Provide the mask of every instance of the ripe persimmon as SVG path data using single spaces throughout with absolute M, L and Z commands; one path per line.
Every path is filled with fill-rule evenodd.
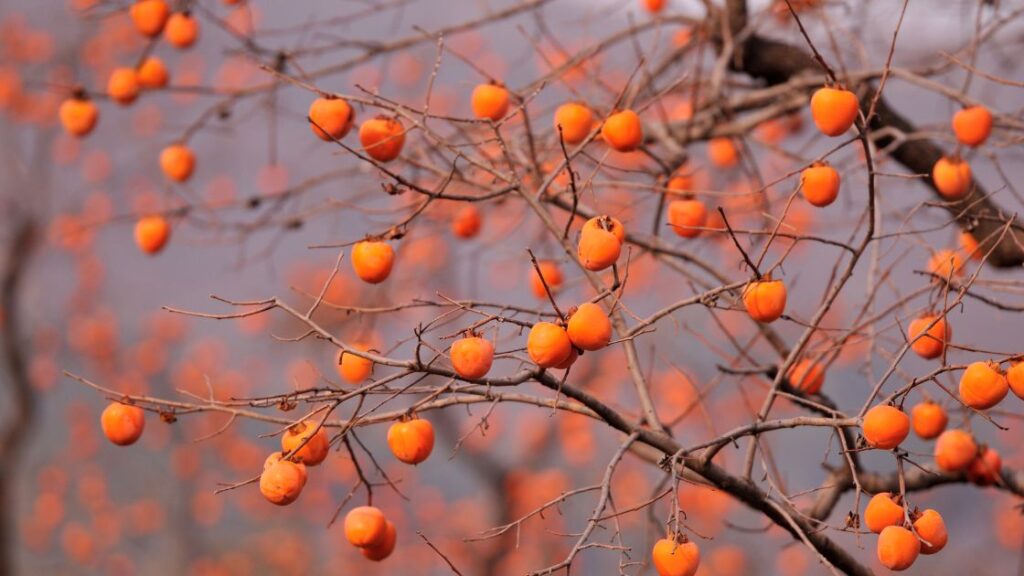
M 435 438 L 433 426 L 428 420 L 417 418 L 394 423 L 389 429 L 387 435 L 387 442 L 392 452 L 397 459 L 405 463 L 415 465 L 427 460 L 433 449 Z
M 840 175 L 834 168 L 826 164 L 815 163 L 801 172 L 801 193 L 808 202 L 817 207 L 825 207 L 834 202 L 838 195 L 840 186 Z
M 965 108 L 955 113 L 950 123 L 958 141 L 966 146 L 975 147 L 979 146 L 985 142 L 991 133 L 993 118 L 991 112 L 984 106 L 979 105 Z
M 895 571 L 906 570 L 915 562 L 921 550 L 921 542 L 911 531 L 901 526 L 888 526 L 879 535 L 877 545 L 877 556 L 880 563 L 889 569 Z
M 372 374 L 374 363 L 370 360 L 361 357 L 354 354 L 341 351 L 339 354 L 338 367 L 338 371 L 342 378 L 348 382 L 353 384 L 357 384 L 364 381 Z M 366 352 L 371 348 L 368 344 L 362 343 L 354 343 L 350 346 L 357 351 Z
M 669 538 L 664 538 L 657 541 L 652 550 L 652 558 L 653 564 L 659 576 L 695 576 L 700 565 L 700 552 L 698 547 L 694 542 L 683 539 Z
M 170 15 L 167 20 L 163 31 L 165 40 L 171 45 L 180 49 L 185 49 L 192 46 L 198 38 L 199 32 L 199 22 L 187 12 L 179 12 Z
M 378 116 L 364 122 L 361 126 L 359 132 L 360 141 L 366 153 L 371 157 L 380 162 L 388 162 L 398 157 L 404 145 L 405 139 L 405 131 L 400 121 L 396 118 L 385 116 Z
M 159 89 L 164 87 L 168 84 L 169 78 L 169 74 L 167 69 L 162 60 L 155 56 L 149 55 L 136 70 L 137 81 L 142 88 L 149 89 Z
M 353 269 L 359 278 L 365 282 L 375 284 L 382 282 L 388 278 L 392 270 L 394 259 L 394 251 L 390 244 L 384 241 L 376 240 L 364 240 L 356 243 L 352 248 L 351 257 Z
M 702 232 L 701 228 L 705 227 L 707 220 L 707 209 L 705 203 L 696 199 L 672 200 L 668 206 L 668 222 L 677 235 L 686 238 L 693 238 L 699 236 Z
M 864 437 L 871 446 L 878 449 L 888 450 L 897 447 L 908 436 L 910 429 L 910 419 L 902 410 L 890 405 L 878 405 L 868 410 L 863 417 L 862 432 Z
M 122 105 L 128 105 L 135 101 L 140 91 L 140 86 L 136 71 L 127 67 L 120 67 L 114 69 L 109 76 L 107 86 L 107 92 L 111 99 L 115 102 Z
M 628 152 L 636 150 L 643 142 L 643 128 L 639 116 L 632 110 L 627 109 L 613 113 L 606 118 L 601 129 L 602 140 L 613 149 L 620 152 Z
M 260 491 L 266 500 L 276 505 L 283 506 L 294 502 L 299 496 L 306 483 L 307 475 L 304 464 L 302 464 L 283 459 L 281 452 L 275 452 L 266 459 L 259 483 Z
M 195 164 L 195 156 L 191 149 L 184 144 L 174 144 L 164 148 L 161 153 L 159 160 L 161 168 L 166 177 L 175 182 L 183 182 L 188 180 L 191 176 L 194 170 Z
M 120 446 L 127 446 L 136 442 L 142 435 L 145 425 L 144 411 L 139 407 L 119 402 L 111 402 L 103 411 L 101 415 L 101 428 L 105 436 L 113 443 Z
M 644 6 L 649 12 L 653 13 L 657 13 L 664 9 L 667 0 L 642 0 Z
M 160 252 L 166 244 L 169 238 L 171 231 L 170 223 L 162 216 L 156 215 L 141 217 L 137 222 L 134 231 L 135 243 L 141 251 L 147 254 L 155 254 Z
M 964 470 L 973 462 L 979 450 L 973 438 L 968 432 L 958 429 L 951 429 L 943 432 L 937 439 L 934 450 L 934 457 L 937 467 L 946 472 L 959 472 Z
M 762 323 L 770 323 L 781 317 L 785 310 L 787 295 L 785 284 L 780 280 L 773 280 L 769 277 L 765 277 L 760 280 L 751 281 L 743 290 L 743 301 L 746 309 L 751 318 Z
M 970 188 L 972 177 L 972 173 L 969 163 L 957 157 L 941 157 L 934 165 L 932 171 L 932 182 L 942 197 L 948 200 L 958 200 L 966 196 Z
M 914 406 L 911 412 L 912 427 L 914 431 L 920 438 L 928 440 L 938 437 L 945 429 L 948 423 L 948 416 L 946 410 L 940 405 L 934 402 L 928 401 L 924 401 Z
M 723 137 L 716 137 L 708 141 L 708 146 L 707 151 L 710 162 L 715 166 L 721 168 L 729 168 L 737 165 L 739 160 L 739 152 L 735 144 L 731 138 Z
M 326 429 L 313 422 L 304 421 L 295 424 L 288 428 L 282 436 L 281 441 L 282 452 L 286 454 L 302 446 L 298 451 L 291 455 L 291 460 L 309 466 L 317 466 L 325 460 L 330 450 L 330 444 Z
M 612 334 L 612 326 L 610 320 L 601 307 L 596 304 L 587 302 L 580 305 L 569 318 L 566 331 L 574 346 L 584 351 L 595 351 L 605 347 L 609 344 Z
M 584 141 L 591 131 L 593 124 L 593 114 L 589 107 L 581 103 L 570 102 L 557 107 L 554 116 L 554 125 L 557 132 L 560 125 L 562 138 L 566 144 L 575 145 Z
M 963 275 L 965 263 L 963 258 L 958 252 L 946 249 L 938 250 L 929 260 L 928 265 L 928 271 L 944 279 L 954 279 Z
M 795 389 L 807 394 L 815 394 L 819 392 L 823 385 L 825 380 L 825 368 L 823 364 L 815 360 L 804 358 L 793 364 L 787 374 L 787 378 L 791 386 Z
M 937 553 L 944 548 L 948 541 L 948 533 L 942 516 L 936 511 L 932 509 L 927 509 L 917 514 L 913 522 L 914 530 L 922 541 L 921 544 L 921 553 L 928 555 Z
M 530 267 L 530 289 L 534 296 L 539 299 L 546 299 L 547 295 L 544 286 L 544 282 L 546 282 L 549 290 L 556 295 L 561 289 L 564 282 L 564 278 L 561 270 L 556 262 L 549 260 L 539 260 L 538 265 L 543 275 L 543 283 L 535 267 Z
M 899 497 L 887 492 L 882 492 L 874 495 L 869 501 L 865 509 L 864 518 L 865 526 L 873 533 L 881 533 L 887 526 L 901 525 L 905 518 L 905 510 L 902 504 L 898 503 Z
M 967 258 L 978 261 L 982 260 L 984 254 L 980 247 L 979 242 L 971 232 L 967 231 L 962 231 L 958 236 L 958 244 L 961 252 L 966 255 Z
M 998 452 L 990 447 L 984 445 L 979 447 L 978 453 L 967 469 L 967 476 L 969 481 L 979 486 L 991 486 L 999 482 L 1002 468 L 1002 459 Z
M 482 220 L 480 212 L 474 204 L 470 203 L 462 207 L 455 215 L 452 221 L 451 226 L 452 233 L 457 237 L 467 239 L 475 237 L 479 232 L 482 225 Z
M 493 121 L 501 120 L 508 112 L 510 99 L 507 89 L 497 84 L 489 83 L 476 86 L 471 95 L 471 107 L 475 116 L 481 119 L 489 119 Z
M 534 324 L 529 333 L 527 344 L 527 350 L 530 357 L 537 365 L 543 368 L 554 368 L 566 361 L 570 356 L 572 349 L 572 342 L 565 329 L 554 323 L 541 321 Z
M 308 110 L 308 116 L 311 122 L 310 127 L 314 134 L 321 139 L 327 141 L 334 139 L 340 140 L 348 133 L 354 122 L 354 113 L 350 105 L 342 98 L 329 98 L 321 97 L 313 101 Z
M 170 8 L 165 0 L 139 0 L 130 7 L 129 11 L 130 17 L 137 31 L 143 35 L 149 37 L 154 37 L 160 34 L 163 30 L 170 14 Z
M 959 397 L 966 405 L 979 410 L 988 409 L 998 404 L 1009 393 L 1009 387 L 1006 377 L 1000 369 L 998 364 L 991 362 L 974 362 L 969 365 L 962 375 L 959 384 Z
M 618 220 L 609 216 L 599 216 L 586 221 L 582 229 L 578 247 L 578 256 L 585 269 L 596 271 L 603 270 L 616 262 L 621 252 L 621 247 L 625 237 L 624 228 Z
M 827 136 L 834 137 L 842 135 L 853 126 L 859 111 L 859 102 L 857 96 L 851 91 L 839 88 L 826 87 L 817 90 L 812 96 L 810 103 L 812 119 L 820 131 Z
M 87 135 L 94 129 L 99 117 L 99 111 L 96 105 L 82 95 L 76 95 L 63 101 L 58 111 L 59 117 L 64 130 L 70 135 L 77 137 L 83 137 Z
M 361 554 L 368 559 L 374 561 L 381 561 L 390 556 L 394 549 L 397 541 L 397 531 L 394 525 L 391 521 L 386 521 L 386 529 L 384 538 L 379 544 L 364 547 L 360 549 Z
M 378 508 L 371 506 L 361 506 L 352 509 L 347 514 L 344 521 L 344 532 L 347 539 L 352 545 L 362 548 L 379 546 L 387 540 L 387 520 L 384 514 Z
M 1024 399 L 1024 361 L 1015 361 L 1007 371 L 1006 375 L 1009 387 L 1018 398 Z
M 921 357 L 927 359 L 933 359 L 941 356 L 951 338 L 951 328 L 944 317 L 938 317 L 933 314 L 925 314 L 911 321 L 908 327 L 908 340 L 911 344 L 911 349 Z
M 451 361 L 455 372 L 464 378 L 473 379 L 481 378 L 487 374 L 492 366 L 494 354 L 494 347 L 491 342 L 483 338 L 472 335 L 455 341 L 452 345 L 450 352 Z

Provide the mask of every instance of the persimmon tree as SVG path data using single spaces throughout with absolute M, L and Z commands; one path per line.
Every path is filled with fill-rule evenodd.
M 990 534 L 1012 551 L 1024 544 L 1017 428 L 1024 417 L 1024 366 L 1019 313 L 1024 310 L 1024 231 L 1020 219 L 1021 66 L 1002 54 L 1024 22 L 1024 7 L 1010 2 L 960 2 L 958 23 L 909 2 L 744 1 L 621 0 L 595 6 L 563 0 L 434 3 L 403 0 L 285 7 L 256 0 L 73 0 L 69 35 L 7 15 L 0 102 L 9 121 L 6 147 L 22 175 L 8 184 L 2 297 L 4 356 L 14 404 L 0 438 L 0 457 L 14 470 L 28 429 L 64 429 L 68 449 L 39 470 L 20 536 L 38 554 L 58 541 L 68 561 L 113 572 L 147 571 L 143 559 L 120 547 L 121 535 L 177 540 L 180 571 L 509 574 L 870 574 L 880 571 L 964 569 L 978 558 L 971 534 Z M 190 490 L 190 513 L 170 532 L 160 486 Z M 35 269 L 73 268 L 72 290 L 28 290 Z M 933 18 L 964 33 L 936 50 L 922 38 Z M 45 173 L 75 194 L 42 185 L 39 199 L 23 203 L 27 186 Z M 80 478 L 77 503 L 91 524 L 65 513 L 69 478 Z M 32 423 L 39 402 L 68 408 L 70 417 Z M 106 493 L 107 474 L 141 497 L 129 505 Z M 223 540 L 263 522 L 276 529 L 244 543 Z M 286 282 L 255 280 L 249 270 L 287 268 Z M 97 472 L 99 434 L 120 448 Z M 171 466 L 171 482 L 122 472 Z M 985 516 L 940 495 L 947 492 L 987 505 Z M 140 298 L 151 312 L 140 320 L 128 303 Z M 198 305 L 187 296 L 197 290 L 213 296 Z M 12 502 L 7 473 L 0 494 Z M 758 561 L 777 553 L 774 570 Z

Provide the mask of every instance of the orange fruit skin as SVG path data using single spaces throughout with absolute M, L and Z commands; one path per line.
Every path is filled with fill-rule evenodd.
M 450 352 L 451 361 L 456 372 L 464 378 L 473 379 L 481 378 L 488 373 L 493 363 L 494 349 L 493 344 L 488 340 L 478 337 L 468 337 L 456 341 L 452 344 Z
M 129 10 L 130 17 L 137 31 L 141 34 L 148 37 L 154 37 L 160 34 L 163 30 L 170 14 L 170 10 L 167 4 L 164 0 L 140 0 L 132 5 Z
M 363 123 L 359 132 L 360 141 L 366 153 L 371 157 L 380 162 L 388 162 L 397 158 L 400 154 L 405 142 L 405 132 L 401 122 L 394 118 L 383 116 L 379 116 Z
M 569 336 L 563 328 L 551 322 L 538 322 L 532 327 L 528 337 L 527 350 L 530 357 L 537 365 L 543 368 L 555 368 L 567 360 L 572 353 L 572 343 Z
M 721 168 L 729 168 L 737 165 L 739 160 L 739 153 L 734 142 L 730 138 L 722 137 L 712 138 L 708 143 L 708 153 L 709 159 L 714 166 Z
M 953 429 L 944 431 L 937 439 L 934 451 L 934 456 L 937 467 L 943 471 L 953 473 L 965 470 L 973 461 L 976 457 L 978 452 L 978 446 L 970 434 L 960 429 Z
M 908 339 L 911 343 L 911 349 L 923 359 L 932 359 L 940 357 L 943 353 L 946 345 L 951 338 L 951 328 L 944 318 L 938 318 L 934 315 L 924 315 L 909 322 L 907 333 Z
M 63 101 L 58 111 L 59 118 L 63 127 L 68 134 L 77 137 L 83 137 L 92 132 L 99 118 L 99 109 L 92 101 L 76 98 L 70 98 Z
M 318 98 L 312 102 L 308 111 L 308 115 L 311 121 L 310 128 L 317 137 L 325 141 L 340 140 L 349 132 L 354 122 L 354 114 L 352 108 L 344 99 L 336 98 Z
M 812 118 L 815 124 L 822 133 L 831 137 L 841 136 L 852 127 L 858 115 L 859 107 L 859 102 L 855 94 L 851 91 L 827 87 L 819 88 L 813 95 L 810 102 Z
M 357 384 L 366 380 L 372 373 L 374 365 L 372 361 L 355 355 L 351 353 L 347 353 L 341 351 L 338 366 L 338 371 L 342 378 L 352 384 Z M 369 345 L 357 343 L 352 345 L 352 348 L 364 352 L 369 351 Z
M 384 515 L 378 508 L 370 506 L 360 506 L 349 511 L 344 520 L 344 532 L 348 541 L 353 545 L 361 548 L 381 546 L 387 540 L 387 521 Z
M 183 182 L 188 180 L 192 176 L 195 165 L 195 157 L 191 149 L 184 145 L 180 144 L 174 144 L 163 149 L 159 159 L 161 168 L 167 178 L 176 182 Z
M 965 262 L 962 256 L 953 250 L 944 249 L 936 252 L 930 259 L 928 265 L 928 270 L 932 273 L 944 279 L 955 279 L 963 275 Z
M 554 125 L 557 134 L 559 125 L 562 130 L 562 138 L 566 144 L 574 145 L 583 142 L 590 133 L 593 123 L 593 113 L 588 107 L 580 103 L 571 102 L 562 105 L 557 108 L 554 115 Z
M 913 523 L 914 528 L 918 535 L 923 541 L 921 544 L 921 554 L 929 555 L 934 554 L 942 550 L 946 545 L 948 541 L 948 533 L 942 516 L 936 511 L 932 509 L 926 509 L 921 514 Z
M 819 392 L 825 381 L 825 368 L 821 363 L 808 359 L 801 359 L 792 366 L 788 372 L 787 377 L 792 387 L 806 394 L 815 394 Z
M 1002 459 L 998 452 L 993 449 L 988 447 L 979 449 L 979 454 L 972 462 L 967 470 L 968 479 L 973 483 L 980 486 L 991 486 L 997 483 L 1001 474 Z
M 611 114 L 606 119 L 601 128 L 601 134 L 604 141 L 611 147 L 620 152 L 628 152 L 636 150 L 643 142 L 643 130 L 641 121 L 637 113 L 631 110 L 625 110 Z
M 291 452 L 295 449 L 308 437 L 312 436 L 307 443 L 292 456 L 295 461 L 308 466 L 316 466 L 323 462 L 328 456 L 330 449 L 329 439 L 326 430 L 322 426 L 317 431 L 317 423 L 303 422 L 290 427 L 283 435 L 281 440 L 282 452 L 286 454 Z
M 904 520 L 905 514 L 904 507 L 893 501 L 892 494 L 886 492 L 875 494 L 871 499 L 866 506 L 864 516 L 865 526 L 872 532 L 877 534 L 882 532 L 888 526 L 900 525 Z
M 587 302 L 580 305 L 568 321 L 567 332 L 569 338 L 576 347 L 586 351 L 595 351 L 608 346 L 612 336 L 612 326 L 608 317 L 599 305 Z
M 482 225 L 482 219 L 479 211 L 474 204 L 468 204 L 459 210 L 452 222 L 451 226 L 452 232 L 457 238 L 469 239 L 475 237 L 481 229 Z
M 652 13 L 657 13 L 663 10 L 666 4 L 665 0 L 642 0 L 645 8 Z
M 548 260 L 537 261 L 543 275 L 544 280 L 553 294 L 557 294 L 560 290 L 564 282 L 564 278 L 561 270 L 555 262 Z M 547 297 L 543 282 L 535 267 L 530 267 L 530 288 L 533 295 L 539 299 L 546 299 Z
M 817 165 L 805 169 L 801 175 L 801 193 L 811 204 L 817 207 L 825 207 L 833 203 L 838 196 L 840 185 L 840 175 L 833 167 L 825 165 Z
M 951 122 L 952 128 L 959 142 L 967 146 L 974 147 L 982 145 L 989 137 L 992 129 L 993 119 L 991 112 L 985 106 L 973 106 L 961 110 L 955 113 Z
M 898 526 L 889 526 L 884 529 L 879 536 L 877 546 L 877 554 L 879 562 L 890 570 L 897 571 L 907 570 L 916 560 L 921 551 L 921 544 L 917 537 L 908 529 Z
M 920 438 L 928 440 L 938 437 L 945 429 L 948 423 L 948 416 L 945 410 L 939 404 L 927 401 L 918 404 L 912 409 L 911 416 L 913 430 Z
M 397 541 L 397 532 L 394 524 L 390 521 L 386 521 L 386 531 L 385 536 L 382 542 L 376 545 L 364 547 L 360 549 L 361 554 L 366 558 L 370 560 L 379 562 L 390 556 L 394 549 Z
M 705 227 L 707 220 L 707 209 L 705 203 L 699 200 L 692 199 L 688 200 L 674 200 L 668 204 L 668 220 L 674 232 L 682 238 L 693 238 L 699 236 L 702 232 L 701 228 Z
M 1007 379 L 1010 388 L 1018 398 L 1024 399 L 1024 360 L 1013 363 L 1007 373 Z
M 162 60 L 154 56 L 148 56 L 140 66 L 136 72 L 138 83 L 142 88 L 149 89 L 159 89 L 165 87 L 169 81 L 169 74 L 167 69 Z
M 153 255 L 160 252 L 166 244 L 169 238 L 171 231 L 170 225 L 164 217 L 158 215 L 142 217 L 136 224 L 134 232 L 135 240 L 136 244 L 142 252 Z
M 610 217 L 596 217 L 587 221 L 582 228 L 577 254 L 581 262 L 586 269 L 593 271 L 600 271 L 614 264 L 619 258 L 624 237 L 624 228 L 618 220 Z M 611 230 L 605 229 L 606 225 Z
M 184 49 L 192 46 L 198 38 L 199 34 L 199 25 L 198 20 L 187 14 L 178 12 L 173 14 L 168 18 L 164 27 L 164 38 L 171 45 L 180 49 Z
M 862 432 L 869 444 L 878 449 L 888 450 L 897 447 L 908 436 L 910 429 L 910 419 L 903 411 L 893 406 L 885 405 L 879 405 L 868 410 L 863 419 Z
M 473 91 L 471 97 L 471 107 L 474 114 L 477 118 L 495 121 L 501 120 L 508 113 L 510 100 L 508 91 L 503 87 L 492 84 L 479 84 Z
M 115 402 L 108 405 L 102 412 L 100 421 L 102 430 L 107 439 L 119 446 L 127 446 L 136 442 L 142 435 L 145 424 L 144 410 L 136 406 Z
M 279 506 L 285 506 L 295 501 L 299 496 L 306 482 L 307 477 L 304 465 L 281 459 L 280 453 L 276 453 L 268 458 L 264 470 L 261 475 L 259 484 L 261 493 L 267 501 Z
M 984 254 L 981 249 L 978 241 L 971 232 L 963 231 L 958 236 L 958 243 L 961 251 L 969 258 L 976 261 L 982 260 Z
M 779 280 L 761 280 L 750 282 L 745 288 L 743 294 L 743 301 L 749 316 L 760 323 L 770 323 L 775 321 L 784 313 L 786 304 L 787 294 L 784 283 Z
M 379 284 L 388 278 L 392 270 L 394 259 L 394 251 L 388 242 L 367 240 L 359 242 L 354 245 L 352 251 L 352 260 L 353 268 L 358 277 L 365 282 L 372 284 Z
M 932 182 L 939 193 L 945 200 L 960 200 L 968 194 L 972 180 L 972 172 L 969 164 L 963 160 L 952 158 L 944 157 L 939 159 L 933 167 L 932 174 Z
M 672 539 L 664 538 L 657 541 L 652 550 L 652 558 L 653 564 L 659 576 L 695 576 L 700 565 L 700 551 L 696 544 L 692 542 L 678 543 Z
M 959 385 L 959 394 L 962 401 L 970 407 L 980 410 L 991 408 L 1003 400 L 1009 391 L 1009 387 L 1006 377 L 998 369 L 998 365 L 994 365 L 984 362 L 975 362 L 969 365 L 961 377 Z
M 405 463 L 416 465 L 428 459 L 434 446 L 435 438 L 433 426 L 427 419 L 414 419 L 404 422 L 396 422 L 389 429 L 387 435 L 387 442 L 392 452 L 397 459 Z
M 113 70 L 108 80 L 107 91 L 112 100 L 121 105 L 129 105 L 135 101 L 140 91 L 140 85 L 138 80 L 138 76 L 135 70 L 125 67 L 121 67 Z

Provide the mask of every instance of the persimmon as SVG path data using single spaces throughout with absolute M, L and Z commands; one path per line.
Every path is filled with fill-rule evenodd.
M 467 239 L 475 237 L 479 232 L 482 226 L 482 220 L 480 212 L 474 204 L 470 203 L 462 207 L 455 215 L 452 221 L 451 226 L 452 233 L 457 237 Z
M 869 501 L 865 509 L 864 518 L 865 526 L 872 532 L 877 534 L 882 532 L 887 526 L 897 526 L 903 523 L 905 516 L 905 509 L 891 493 L 883 492 L 874 495 Z
M 668 181 L 666 187 L 668 193 L 676 195 L 691 192 L 694 188 L 694 175 L 677 171 Z
M 137 69 L 136 74 L 138 83 L 142 88 L 149 89 L 159 89 L 164 87 L 168 84 L 169 78 L 169 74 L 167 69 L 162 60 L 155 56 L 149 55 Z
M 1002 466 L 1002 460 L 1000 454 L 995 450 L 987 446 L 980 446 L 976 457 L 967 468 L 967 476 L 969 481 L 979 486 L 991 486 L 1000 481 Z
M 481 378 L 487 374 L 492 366 L 494 354 L 494 346 L 489 340 L 476 336 L 468 336 L 454 342 L 451 347 L 450 354 L 452 364 L 455 372 L 464 378 L 473 379 Z
M 538 265 L 543 276 L 543 282 L 535 267 L 530 267 L 530 289 L 534 296 L 539 299 L 546 299 L 547 295 L 544 286 L 545 281 L 552 294 L 557 294 L 561 289 L 564 282 L 564 278 L 561 270 L 556 262 L 549 260 L 539 260 Z
M 678 235 L 685 238 L 693 238 L 699 236 L 702 232 L 701 228 L 705 227 L 707 220 L 707 209 L 704 202 L 694 199 L 672 200 L 668 206 L 668 220 L 673 230 Z
M 171 45 L 180 49 L 185 49 L 192 46 L 198 38 L 199 32 L 199 22 L 187 12 L 179 12 L 170 15 L 167 20 L 163 31 L 165 40 Z
M 352 545 L 362 548 L 379 546 L 387 540 L 387 519 L 381 510 L 372 506 L 361 506 L 352 509 L 347 514 L 344 521 L 344 532 L 347 539 Z
M 388 162 L 398 157 L 404 145 L 405 139 L 405 131 L 400 121 L 395 118 L 381 115 L 366 121 L 361 126 L 359 132 L 360 141 L 366 153 L 371 157 L 380 162 Z
M 195 165 L 195 156 L 191 149 L 184 144 L 174 144 L 164 148 L 161 153 L 159 160 L 161 168 L 166 177 L 175 182 L 183 182 L 188 180 L 193 173 Z
M 937 439 L 934 450 L 934 456 L 936 464 L 940 469 L 946 472 L 959 472 L 964 470 L 973 462 L 979 450 L 973 438 L 968 432 L 958 429 L 951 429 L 943 432 Z
M 80 95 L 77 95 L 63 101 L 58 112 L 61 123 L 65 131 L 70 135 L 77 137 L 83 137 L 87 135 L 94 129 L 99 117 L 99 110 L 93 102 Z
M 826 164 L 816 163 L 801 172 L 801 193 L 808 202 L 817 207 L 825 207 L 833 203 L 838 196 L 840 185 L 840 176 L 837 170 Z
M 554 116 L 554 124 L 556 133 L 560 125 L 562 138 L 566 144 L 575 145 L 584 141 L 591 131 L 593 124 L 593 114 L 589 107 L 581 103 L 570 102 L 557 107 Z
M 982 145 L 990 135 L 993 122 L 992 113 L 984 106 L 977 105 L 965 108 L 955 113 L 950 123 L 958 141 L 966 146 L 975 147 Z
M 141 217 L 137 222 L 134 231 L 135 243 L 141 251 L 147 254 L 155 254 L 160 252 L 166 244 L 170 236 L 171 230 L 170 224 L 163 216 L 157 215 Z
M 489 119 L 493 121 L 501 120 L 509 111 L 510 97 L 507 89 L 502 86 L 492 83 L 477 85 L 471 94 L 471 107 L 475 116 L 481 119 Z
M 111 99 L 115 102 L 122 105 L 128 105 L 135 101 L 140 91 L 140 86 L 136 71 L 130 68 L 124 67 L 114 68 L 109 77 L 107 85 L 107 92 Z
M 653 564 L 659 576 L 695 576 L 700 565 L 700 552 L 698 546 L 693 542 L 684 540 L 679 542 L 674 538 L 664 538 L 657 541 L 652 550 L 652 558 Z
M 587 351 L 595 351 L 605 347 L 609 344 L 612 334 L 612 326 L 608 317 L 599 305 L 587 302 L 580 305 L 569 318 L 566 332 L 575 347 Z
M 780 280 L 773 280 L 768 277 L 764 277 L 760 280 L 751 281 L 743 290 L 743 302 L 750 317 L 761 323 L 771 323 L 781 317 L 785 310 L 787 295 L 785 284 Z
M 939 193 L 945 200 L 959 200 L 967 195 L 972 181 L 972 173 L 969 163 L 957 157 L 941 157 L 934 165 L 932 171 L 932 182 Z
M 584 268 L 594 271 L 603 270 L 616 262 L 621 252 L 621 247 L 624 240 L 624 228 L 618 220 L 609 216 L 593 217 L 585 223 L 582 230 L 578 246 L 578 256 Z
M 295 461 L 308 466 L 317 466 L 325 460 L 330 450 L 330 444 L 327 432 L 325 428 L 314 423 L 303 421 L 295 424 L 288 428 L 282 436 L 281 441 L 282 452 L 287 454 L 297 449 L 299 450 L 290 456 Z
M 959 397 L 966 405 L 979 410 L 988 409 L 998 404 L 1009 393 L 1009 387 L 1006 377 L 1000 369 L 998 364 L 991 362 L 974 362 L 969 365 L 962 375 L 959 384 Z
M 342 139 L 350 130 L 354 122 L 354 112 L 346 100 L 339 98 L 327 98 L 321 97 L 313 101 L 308 110 L 308 116 L 311 122 L 310 126 L 314 134 L 321 139 L 327 141 Z
M 901 526 L 888 526 L 879 535 L 877 545 L 877 556 L 880 563 L 887 568 L 894 571 L 902 571 L 910 567 L 916 560 L 921 551 L 921 542 L 911 531 Z
M 980 247 L 979 242 L 971 232 L 963 231 L 958 236 L 958 244 L 961 252 L 966 255 L 967 258 L 978 261 L 982 260 L 984 254 Z
M 657 13 L 663 10 L 666 4 L 666 0 L 642 0 L 644 6 L 649 12 L 653 13 Z
M 534 324 L 529 333 L 527 344 L 527 350 L 530 357 L 537 365 L 543 368 L 554 368 L 568 359 L 572 350 L 572 342 L 565 329 L 554 323 L 542 321 Z
M 1024 361 L 1018 361 L 1013 363 L 1007 371 L 1006 375 L 1009 387 L 1018 398 L 1024 399 Z
M 374 363 L 370 360 L 344 351 L 339 352 L 338 371 L 342 378 L 348 382 L 353 384 L 357 384 L 364 381 L 372 374 Z M 364 343 L 355 343 L 350 346 L 356 350 L 363 352 L 367 352 L 371 347 Z
M 911 412 L 911 418 L 913 430 L 920 438 L 928 440 L 938 437 L 945 429 L 948 423 L 948 416 L 946 410 L 940 405 L 934 402 L 929 401 L 925 401 L 914 406 Z
M 409 420 L 394 423 L 389 429 L 387 435 L 387 442 L 392 452 L 397 459 L 405 463 L 415 465 L 427 460 L 433 449 L 435 438 L 433 426 L 430 421 L 419 418 L 414 418 Z
M 812 118 L 819 131 L 828 136 L 833 137 L 842 135 L 852 127 L 858 115 L 859 109 L 859 100 L 853 92 L 840 88 L 826 87 L 817 90 L 812 96 L 810 104 Z
M 932 509 L 927 509 L 917 514 L 913 522 L 914 530 L 922 541 L 921 544 L 921 553 L 927 555 L 934 554 L 942 550 L 948 542 L 948 533 L 942 516 L 936 511 Z
M 707 150 L 709 159 L 714 166 L 721 168 L 729 168 L 737 165 L 739 160 L 739 152 L 735 144 L 731 138 L 723 137 L 716 137 L 708 141 L 708 146 Z
M 960 254 L 952 250 L 944 249 L 936 252 L 930 259 L 928 263 L 928 271 L 944 279 L 954 279 L 963 275 L 965 263 L 963 258 Z
M 909 323 L 907 336 L 913 351 L 923 358 L 932 359 L 940 357 L 943 353 L 947 344 L 951 338 L 951 328 L 944 317 L 939 317 L 933 314 L 925 314 L 915 319 Z
M 601 129 L 602 140 L 613 149 L 620 152 L 630 152 L 636 150 L 643 142 L 643 128 L 639 116 L 632 110 L 627 109 L 613 113 L 606 118 Z
M 170 8 L 165 0 L 139 0 L 130 7 L 129 11 L 130 17 L 137 31 L 143 35 L 151 38 L 160 34 L 163 30 L 170 14 Z
M 260 491 L 266 500 L 276 505 L 283 506 L 294 502 L 300 495 L 307 479 L 307 473 L 303 464 L 298 463 L 283 459 L 281 453 L 277 452 L 268 457 L 264 465 L 264 469 L 260 477 L 259 485 Z
M 864 437 L 870 445 L 878 449 L 888 450 L 897 447 L 908 436 L 910 429 L 910 419 L 901 409 L 888 405 L 878 405 L 868 410 L 863 417 L 862 432 Z
M 397 542 L 397 529 L 391 521 L 386 521 L 386 528 L 385 535 L 382 541 L 378 544 L 364 547 L 360 549 L 361 554 L 368 559 L 374 561 L 381 561 L 390 556 L 394 549 Z
M 810 359 L 804 358 L 793 364 L 787 373 L 787 378 L 792 387 L 806 394 L 815 394 L 819 392 L 823 385 L 825 380 L 825 369 L 824 365 L 817 361 Z
M 102 431 L 109 441 L 120 446 L 127 446 L 136 442 L 142 435 L 145 425 L 145 418 L 144 411 L 139 407 L 119 402 L 112 402 L 102 412 L 100 421 Z
M 376 240 L 365 240 L 356 243 L 352 248 L 351 257 L 353 269 L 359 278 L 365 282 L 373 284 L 381 283 L 388 278 L 392 270 L 394 259 L 394 251 L 390 244 L 384 241 Z

